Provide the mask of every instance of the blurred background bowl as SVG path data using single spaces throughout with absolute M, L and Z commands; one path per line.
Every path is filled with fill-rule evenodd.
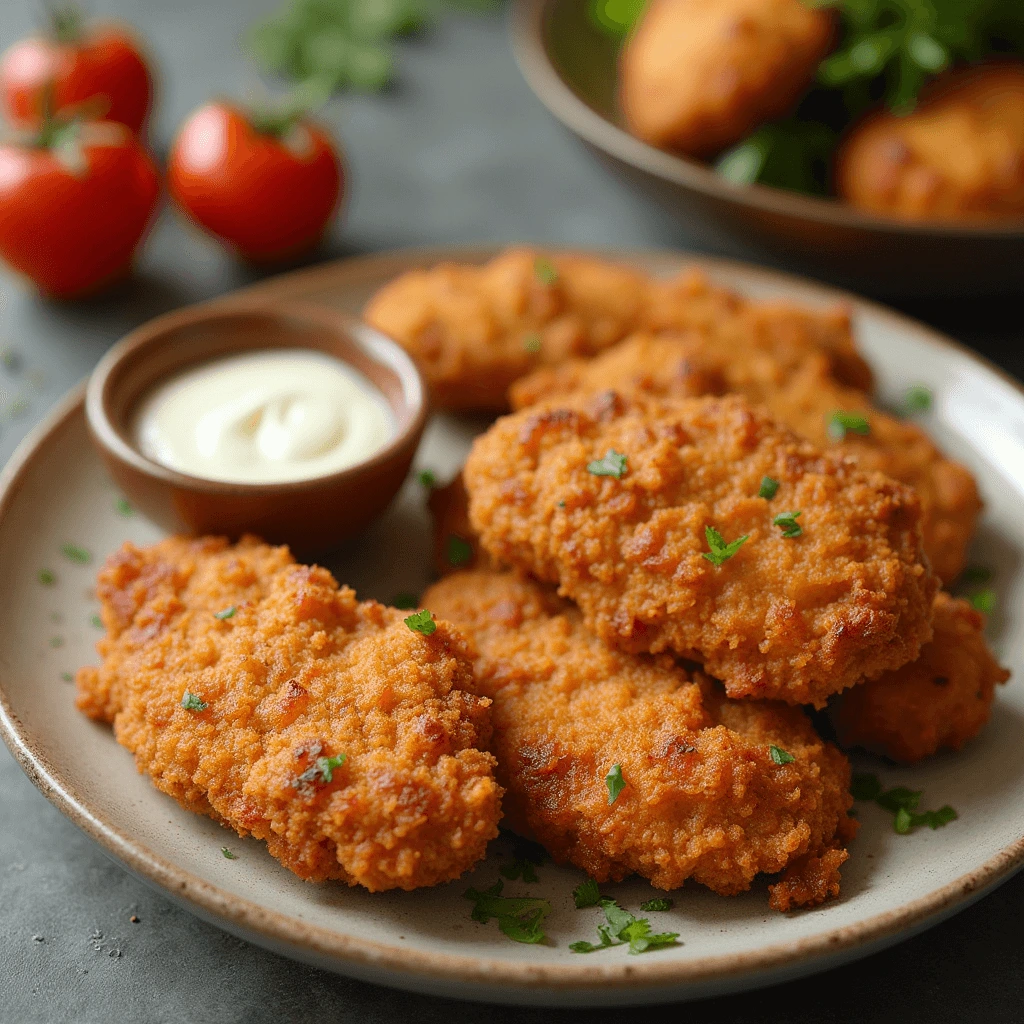
M 1024 287 L 1024 226 L 977 226 L 904 222 L 870 215 L 835 200 L 818 198 L 761 185 L 733 185 L 705 164 L 652 147 L 627 133 L 615 100 L 619 42 L 599 30 L 590 19 L 588 0 L 518 0 L 512 11 L 513 46 L 520 69 L 534 92 L 553 114 L 602 159 L 677 215 L 702 242 L 733 255 L 769 262 L 876 295 L 899 296 L 1007 294 Z

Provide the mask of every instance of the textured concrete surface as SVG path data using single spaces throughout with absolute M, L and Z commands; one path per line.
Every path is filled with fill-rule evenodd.
M 0 1023 L 97 1024 L 111 1020 L 160 1024 L 285 1024 L 289 1022 L 553 1022 L 622 1020 L 630 1011 L 548 1011 L 474 1006 L 384 990 L 306 968 L 239 941 L 175 908 L 106 858 L 34 789 L 5 750 L 0 747 Z M 450 16 L 432 31 L 400 48 L 400 83 L 385 96 L 337 98 L 325 112 L 346 148 L 353 176 L 349 212 L 320 255 L 330 257 L 405 245 L 526 239 L 550 243 L 703 247 L 598 165 L 546 115 L 522 81 L 511 58 L 502 17 Z M 646 1018 L 747 1022 L 981 1021 L 994 1024 L 1024 1019 L 1024 958 L 1019 925 L 1024 913 L 1024 875 L 947 923 L 900 946 L 855 965 L 779 988 L 675 1009 L 638 1011 Z M 161 311 L 242 285 L 253 277 L 165 213 L 148 244 L 138 279 L 104 300 L 66 308 L 42 303 L 0 273 L 0 346 L 22 354 L 17 373 L 0 366 L 0 459 L 6 459 L 32 423 L 128 329 Z M 180 118 L 209 95 L 243 95 L 260 84 L 237 48 L 237 37 L 250 18 L 274 5 L 271 0 L 94 0 L 92 10 L 132 21 L 149 39 L 162 73 L 155 144 L 163 150 Z M 910 310 L 970 342 L 1020 377 L 1024 374 L 1022 331 L 1015 303 L 922 303 Z M 5 0 L 0 5 L 0 49 L 25 33 L 40 8 L 29 0 Z

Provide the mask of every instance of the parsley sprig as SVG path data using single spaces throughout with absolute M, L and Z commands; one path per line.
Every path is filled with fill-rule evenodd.
M 795 521 L 802 513 L 798 510 L 793 510 L 780 513 L 774 517 L 773 524 L 781 528 L 783 538 L 795 538 L 801 536 L 803 531 L 801 525 Z
M 768 476 L 764 476 L 761 481 L 758 493 L 758 497 L 768 500 L 773 499 L 778 490 L 780 485 L 779 481 Z
M 576 909 L 583 909 L 599 905 L 602 900 L 602 896 L 599 890 L 598 883 L 594 880 L 589 878 L 573 889 L 573 897 Z
M 749 535 L 744 535 L 728 543 L 724 539 L 720 533 L 712 526 L 707 526 L 705 530 L 705 537 L 710 550 L 702 553 L 702 557 L 713 563 L 716 567 L 720 567 L 723 563 L 735 555 L 742 545 L 749 539 Z
M 608 476 L 620 479 L 626 474 L 628 457 L 624 454 L 618 452 L 613 449 L 609 449 L 603 458 L 592 461 L 586 467 L 588 472 L 596 476 Z
M 197 712 L 205 711 L 209 707 L 209 703 L 202 700 L 201 696 L 186 690 L 181 699 L 181 707 L 188 711 Z
M 794 762 L 795 758 L 793 754 L 774 744 L 769 745 L 769 755 L 772 761 L 778 765 L 784 765 Z
M 437 627 L 432 614 L 428 609 L 423 609 L 403 619 L 406 626 L 411 630 L 419 633 L 424 636 L 428 636 L 434 633 Z
M 933 811 L 918 811 L 919 804 L 924 792 L 898 786 L 886 791 L 875 774 L 854 774 L 851 785 L 851 793 L 856 800 L 874 802 L 884 809 L 894 814 L 894 830 L 899 834 L 907 834 L 919 826 L 926 826 L 935 830 L 956 819 L 958 814 L 949 804 Z
M 600 905 L 604 912 L 607 924 L 599 925 L 597 929 L 600 940 L 597 944 L 584 940 L 571 943 L 569 949 L 576 953 L 588 953 L 615 946 L 628 944 L 630 954 L 636 955 L 652 949 L 678 944 L 679 933 L 668 932 L 656 933 L 652 932 L 650 922 L 645 918 L 639 919 L 619 906 L 614 900 L 606 898 L 600 901 Z
M 299 789 L 309 789 L 319 785 L 325 785 L 332 782 L 335 769 L 339 768 L 347 761 L 347 755 L 343 753 L 332 756 L 318 756 L 310 766 L 297 776 L 292 785 Z
M 834 440 L 840 441 L 846 438 L 847 434 L 852 432 L 864 436 L 870 435 L 870 423 L 863 415 L 835 409 L 829 416 L 827 420 L 827 433 Z
M 615 763 L 605 777 L 605 782 L 608 792 L 608 805 L 614 804 L 621 792 L 625 787 L 626 783 L 623 776 L 621 764 Z
M 470 887 L 463 896 L 474 903 L 471 918 L 483 925 L 496 918 L 500 930 L 509 938 L 520 943 L 535 944 L 545 941 L 544 921 L 553 908 L 547 899 L 531 897 L 507 897 L 502 895 L 504 883 L 501 879 L 483 892 Z

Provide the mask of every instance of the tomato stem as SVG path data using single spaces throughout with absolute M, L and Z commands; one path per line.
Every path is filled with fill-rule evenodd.
M 276 103 L 270 102 L 253 104 L 250 108 L 250 120 L 253 127 L 259 134 L 267 135 L 279 140 L 284 138 L 295 126 L 301 120 L 326 101 L 329 95 L 324 85 L 311 79 L 294 89 Z
M 57 4 L 50 1 L 46 5 L 51 34 L 55 40 L 66 45 L 76 42 L 81 38 L 83 21 L 82 12 L 76 3 L 68 2 Z

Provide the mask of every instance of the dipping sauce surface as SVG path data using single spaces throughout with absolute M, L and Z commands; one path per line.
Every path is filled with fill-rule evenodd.
M 141 452 L 149 458 L 179 472 L 216 481 L 247 483 L 272 483 L 303 480 L 336 472 L 368 459 L 395 436 L 395 423 L 386 399 L 368 379 L 346 363 L 323 352 L 300 349 L 266 349 L 230 356 L 194 366 L 157 384 L 141 401 L 133 422 L 134 440 Z

